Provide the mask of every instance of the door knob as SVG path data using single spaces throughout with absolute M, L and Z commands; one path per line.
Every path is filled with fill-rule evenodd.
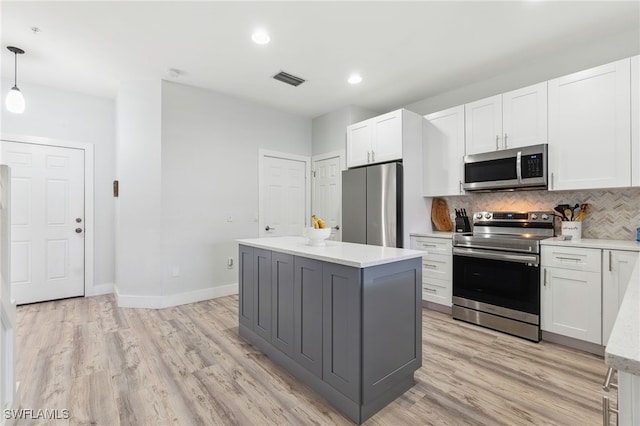
M 265 227 L 265 229 L 266 231 L 275 230 L 275 228 L 273 228 L 268 225 Z
M 82 221 L 83 220 L 79 217 L 78 217 L 75 219 L 76 223 L 81 223 Z
M 77 228 L 76 227 L 75 232 L 79 234 L 80 232 L 81 234 L 83 230 L 82 229 L 82 228 Z
M 340 229 L 340 226 L 339 225 L 335 225 L 337 226 L 333 227 L 333 229 L 338 230 Z

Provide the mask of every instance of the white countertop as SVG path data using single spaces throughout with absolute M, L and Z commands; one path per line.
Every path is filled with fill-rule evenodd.
M 605 350 L 605 360 L 606 364 L 620 371 L 626 372 L 631 374 L 640 375 L 640 261 L 637 262 L 618 313 L 612 332 Z
M 304 237 L 288 237 L 273 237 L 237 240 L 239 244 L 276 251 L 323 261 L 359 268 L 363 268 L 416 258 L 420 258 L 424 255 L 423 251 L 342 242 L 332 241 L 326 241 L 326 246 L 316 247 L 308 245 L 308 239 Z
M 558 246 L 575 247 L 617 250 L 636 251 L 640 252 L 640 242 L 632 240 L 618 240 L 596 239 L 582 239 L 560 240 L 559 237 L 553 237 L 541 241 L 541 245 L 549 245 Z

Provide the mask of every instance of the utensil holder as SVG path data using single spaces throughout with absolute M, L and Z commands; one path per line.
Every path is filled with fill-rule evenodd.
M 568 235 L 572 237 L 572 239 L 581 239 L 582 231 L 582 222 L 568 221 L 561 221 L 561 235 Z

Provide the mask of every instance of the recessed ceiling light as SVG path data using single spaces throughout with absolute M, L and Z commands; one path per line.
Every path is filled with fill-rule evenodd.
M 348 83 L 353 84 L 360 84 L 358 83 L 362 82 L 362 78 L 360 74 L 354 73 L 355 74 L 351 74 L 348 79 Z
M 254 43 L 262 45 L 267 44 L 270 42 L 270 37 L 266 31 L 261 29 L 255 31 L 254 32 L 251 37 Z

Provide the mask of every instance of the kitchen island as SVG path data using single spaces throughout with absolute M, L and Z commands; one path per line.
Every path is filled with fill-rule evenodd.
M 275 237 L 239 240 L 239 332 L 242 337 L 257 347 L 274 361 L 326 399 L 353 422 L 360 424 L 413 386 L 413 373 L 422 366 L 421 262 L 422 252 L 411 250 L 329 241 L 322 247 L 310 247 L 304 237 Z

